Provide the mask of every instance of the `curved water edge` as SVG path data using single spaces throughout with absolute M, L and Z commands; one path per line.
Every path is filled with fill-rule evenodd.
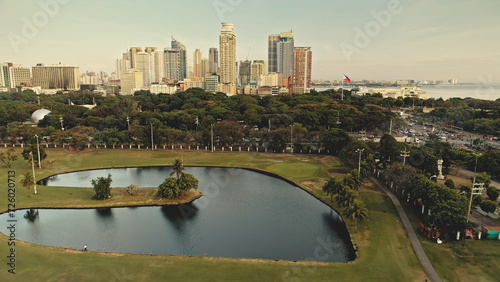
M 230 168 L 219 166 L 187 167 L 187 172 L 200 175 L 200 186 L 205 196 L 194 202 L 177 206 L 165 206 L 160 208 L 163 219 L 151 220 L 156 224 L 141 227 L 145 229 L 155 228 L 165 220 L 176 227 L 172 236 L 187 237 L 194 241 L 192 245 L 183 243 L 179 245 L 200 247 L 200 249 L 209 249 L 208 254 L 190 250 L 159 250 L 146 246 L 149 252 L 125 246 L 108 247 L 95 250 L 109 252 L 158 254 L 219 257 L 290 260 L 323 261 L 313 257 L 315 248 L 331 244 L 341 248 L 344 255 L 329 258 L 324 261 L 348 262 L 356 259 L 356 254 L 347 227 L 340 214 L 296 183 L 283 177 L 267 171 L 249 168 Z M 85 207 L 86 212 L 76 216 L 78 222 L 95 221 L 93 214 L 98 213 L 100 219 L 94 223 L 99 226 L 101 220 L 107 220 L 106 224 L 122 230 L 124 235 L 130 231 L 126 227 L 116 225 L 130 217 L 148 214 L 144 221 L 156 218 L 155 211 L 159 208 L 118 208 L 114 206 L 108 208 L 92 209 Z M 220 252 L 211 246 L 219 246 L 222 250 L 226 244 L 231 245 L 231 240 L 222 242 L 215 241 L 208 244 L 209 239 L 191 238 L 210 231 L 212 225 L 219 226 L 222 231 L 212 236 L 226 236 L 230 239 L 245 238 L 245 240 L 237 243 L 232 242 L 234 248 L 238 248 L 242 245 L 261 244 L 268 244 L 277 249 L 276 253 L 263 251 L 262 256 L 245 249 L 239 253 L 228 253 Z M 75 209 L 69 208 L 65 212 L 43 208 L 40 212 L 43 218 L 59 218 L 61 213 L 74 217 Z M 141 177 L 150 177 L 151 172 L 165 176 L 165 166 L 135 167 L 136 168 L 153 168 L 139 172 Z M 201 185 L 211 181 L 208 176 L 219 177 L 220 194 L 213 195 L 213 185 Z M 192 218 L 185 218 L 186 209 L 194 213 Z M 300 250 L 302 244 L 308 246 L 310 251 Z M 204 225 L 204 228 L 197 230 L 196 224 Z M 127 210 L 136 210 L 135 214 L 128 214 Z M 49 243 L 33 242 L 42 245 L 54 245 Z M 121 173 L 136 175 L 125 170 Z M 284 238 L 276 238 L 276 234 L 281 234 Z M 288 239 L 295 243 L 286 245 Z M 125 167 L 112 167 L 116 169 L 124 169 Z M 135 243 L 126 238 L 122 240 Z M 120 243 L 110 242 L 112 246 Z M 298 249 L 295 255 L 293 249 Z M 98 242 L 91 244 L 97 246 Z M 302 237 L 295 235 L 300 233 Z M 321 249 L 321 255 L 325 250 Z M 214 214 L 218 215 L 210 218 Z

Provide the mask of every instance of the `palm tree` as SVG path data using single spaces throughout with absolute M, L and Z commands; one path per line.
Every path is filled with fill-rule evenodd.
M 363 182 L 362 178 L 358 171 L 356 170 L 354 170 L 349 173 L 347 173 L 343 180 L 344 185 L 348 186 L 352 189 L 358 191 L 360 190 L 358 189 L 362 186 Z
M 345 208 L 349 207 L 353 203 L 357 196 L 356 195 L 355 191 L 353 191 L 350 187 L 346 186 L 344 186 L 343 190 L 339 192 L 339 193 L 336 198 L 337 202 L 337 204 L 341 207 L 345 207 Z
M 185 169 L 182 162 L 180 160 L 176 159 L 174 162 L 173 166 L 173 170 L 170 175 L 171 176 L 175 174 L 178 180 L 183 174 Z
M 344 212 L 345 215 L 354 222 L 355 230 L 357 233 L 357 221 L 359 220 L 361 221 L 367 218 L 368 214 L 368 211 L 364 204 L 361 200 L 355 199 L 347 208 Z
M 323 192 L 330 196 L 331 197 L 331 201 L 333 201 L 333 196 L 341 192 L 343 188 L 344 187 L 342 183 L 338 178 L 334 177 L 332 177 L 323 187 Z
M 28 192 L 28 197 L 30 197 L 29 192 L 31 188 L 35 184 L 32 172 L 28 172 L 30 171 L 26 172 L 24 179 L 21 180 L 21 184 L 25 187 L 27 188 Z

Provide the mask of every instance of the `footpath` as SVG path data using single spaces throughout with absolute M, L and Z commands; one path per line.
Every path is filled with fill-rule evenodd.
M 382 185 L 379 182 L 375 177 L 371 177 L 372 181 L 386 193 L 392 201 L 401 219 L 406 230 L 411 243 L 415 253 L 420 261 L 431 281 L 438 282 L 442 281 L 429 260 L 423 249 L 412 225 L 396 196 Z

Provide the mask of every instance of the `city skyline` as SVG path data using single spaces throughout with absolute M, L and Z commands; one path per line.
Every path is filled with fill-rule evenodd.
M 2 61 L 32 67 L 38 63 L 51 64 L 63 63 L 78 66 L 82 73 L 86 71 L 97 71 L 113 72 L 116 59 L 131 46 L 152 46 L 162 49 L 170 46 L 170 39 L 172 35 L 186 46 L 187 53 L 191 54 L 199 48 L 206 58 L 210 48 L 217 47 L 221 22 L 234 22 L 238 42 L 235 61 L 254 60 L 267 60 L 268 36 L 290 30 L 294 32 L 295 46 L 311 47 L 314 51 L 313 79 L 338 80 L 344 72 L 355 80 L 365 79 L 382 80 L 412 79 L 419 80 L 446 80 L 455 78 L 462 82 L 500 82 L 498 67 L 500 61 L 499 40 L 494 35 L 500 32 L 500 24 L 494 13 L 500 9 L 500 3 L 488 0 L 482 1 L 481 5 L 466 1 L 459 1 L 435 3 L 431 1 L 390 0 L 373 3 L 369 1 L 360 1 L 356 3 L 317 1 L 307 7 L 302 1 L 258 1 L 251 2 L 222 0 L 210 1 L 192 1 L 189 5 L 178 0 L 168 3 L 150 1 L 146 4 L 120 0 L 103 3 L 98 1 L 45 0 L 29 4 L 18 2 L 2 2 L 4 24 L 0 28 L 0 38 L 6 42 L 0 49 Z M 161 15 L 166 11 L 176 11 L 165 17 Z M 192 58 L 188 57 L 188 65 L 192 65 Z

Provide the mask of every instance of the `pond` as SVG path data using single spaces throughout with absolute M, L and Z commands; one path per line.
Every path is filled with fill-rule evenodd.
M 205 195 L 192 203 L 178 206 L 92 209 L 59 209 L 21 210 L 16 212 L 17 223 L 17 239 L 37 244 L 80 249 L 86 244 L 91 251 L 149 254 L 158 254 L 287 260 L 313 260 L 335 262 L 345 262 L 355 259 L 355 254 L 348 232 L 342 219 L 335 211 L 303 190 L 278 178 L 244 169 L 203 167 L 190 167 L 185 170 L 200 180 L 199 190 Z M 172 172 L 170 167 L 147 167 L 143 168 L 123 168 L 94 170 L 62 174 L 43 181 L 49 186 L 71 186 L 90 187 L 90 180 L 111 173 L 114 187 L 123 187 L 134 183 L 142 187 L 156 187 Z M 0 220 L 6 226 L 9 214 L 2 214 Z

